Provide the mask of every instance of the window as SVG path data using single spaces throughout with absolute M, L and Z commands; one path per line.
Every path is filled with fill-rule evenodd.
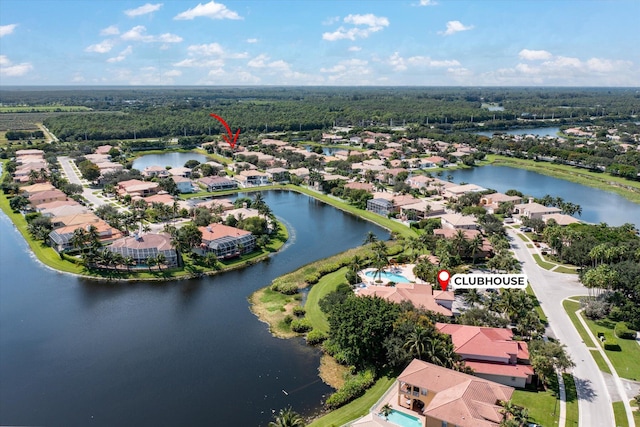
M 427 389 L 421 388 L 421 395 L 425 396 L 427 395 L 428 391 Z
M 449 424 L 445 421 L 442 421 L 442 422 L 441 426 L 443 427 L 447 427 L 448 425 Z

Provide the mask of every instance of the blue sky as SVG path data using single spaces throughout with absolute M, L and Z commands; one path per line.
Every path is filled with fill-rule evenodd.
M 638 28 L 640 0 L 499 0 L 390 0 L 359 1 L 337 0 L 203 0 L 135 1 L 113 0 L 70 1 L 0 0 L 0 85 L 327 85 L 520 86 L 640 86 L 640 32 Z

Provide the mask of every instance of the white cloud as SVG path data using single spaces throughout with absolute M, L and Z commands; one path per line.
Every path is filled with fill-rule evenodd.
M 215 59 L 189 58 L 188 58 L 181 61 L 171 64 L 176 67 L 193 68 L 204 68 L 221 67 L 225 65 L 225 61 L 219 58 Z
M 115 43 L 111 40 L 107 39 L 100 43 L 91 45 L 86 48 L 85 49 L 86 52 L 101 53 L 108 53 L 113 48 L 114 44 Z
M 26 74 L 33 69 L 32 64 L 27 62 L 18 64 L 15 64 L 10 61 L 6 55 L 0 55 L 0 76 L 9 77 L 17 77 L 22 76 Z
M 254 68 L 262 68 L 266 67 L 266 63 L 269 59 L 269 57 L 265 54 L 261 54 L 256 57 L 251 59 L 247 63 L 248 66 Z
M 107 59 L 107 62 L 111 63 L 120 62 L 124 60 L 129 55 L 133 52 L 132 46 L 128 46 L 127 48 L 122 51 L 115 57 L 114 57 Z
M 434 0 L 420 0 L 419 5 L 420 6 L 433 6 L 439 4 Z
M 217 43 L 212 43 L 208 44 L 192 45 L 187 48 L 189 57 L 181 61 L 172 64 L 177 67 L 195 67 L 218 68 L 222 68 L 225 64 L 225 59 L 243 59 L 248 57 L 248 53 L 244 52 L 236 53 L 226 51 L 222 46 Z
M 549 52 L 544 50 L 534 50 L 524 49 L 519 52 L 519 57 L 523 59 L 532 61 L 537 60 L 546 60 L 550 59 L 553 55 Z
M 363 85 L 372 83 L 368 80 L 366 78 L 372 74 L 368 61 L 359 59 L 350 59 L 341 61 L 333 66 L 328 68 L 321 68 L 320 72 L 330 75 L 327 78 L 330 83 L 351 84 Z
M 353 52 L 357 52 L 362 50 L 363 49 L 359 46 L 352 46 L 348 48 L 348 51 Z
M 100 35 L 103 36 L 117 35 L 119 34 L 119 30 L 117 26 L 116 25 L 112 25 L 110 26 L 105 28 L 100 31 Z
M 207 17 L 211 19 L 230 19 L 234 20 L 243 19 L 234 11 L 232 11 L 222 4 L 211 0 L 209 3 L 203 4 L 199 3 L 196 7 L 192 8 L 180 13 L 173 18 L 176 20 L 192 20 L 197 17 Z
M 340 21 L 340 16 L 333 16 L 335 17 L 330 17 L 326 19 L 322 22 L 322 25 L 328 26 L 333 25 L 338 22 Z
M 343 19 L 343 23 L 353 25 L 352 27 L 346 28 L 342 26 L 332 32 L 323 33 L 322 38 L 329 41 L 335 41 L 344 39 L 355 40 L 359 38 L 367 38 L 373 33 L 380 31 L 389 26 L 389 20 L 385 17 L 379 17 L 372 14 L 359 15 L 357 14 L 350 14 Z
M 216 43 L 209 43 L 211 44 L 192 45 L 187 48 L 187 50 L 190 54 L 197 55 L 204 55 L 209 56 L 216 55 L 220 56 L 224 54 L 224 50 L 220 44 Z
M 158 10 L 162 7 L 163 3 L 153 4 L 148 3 L 144 5 L 134 9 L 125 10 L 124 13 L 130 17 L 134 17 L 152 13 Z
M 245 41 L 248 43 L 253 44 L 258 42 L 259 40 L 256 38 L 250 38 Z
M 457 33 L 457 32 L 466 31 L 470 30 L 474 28 L 473 26 L 466 26 L 461 23 L 462 22 L 455 20 L 457 21 L 448 21 L 446 27 L 446 31 L 443 32 L 439 32 L 439 34 L 446 35 L 451 35 Z
M 0 37 L 4 37 L 3 36 L 12 34 L 17 26 L 19 25 L 15 24 L 7 24 L 9 25 L 0 26 Z
M 419 67 L 439 68 L 450 67 L 457 67 L 461 65 L 459 61 L 455 60 L 434 60 L 427 56 L 413 56 L 406 59 L 400 56 L 399 52 L 395 52 L 387 59 L 386 63 L 395 71 L 404 71 L 412 67 L 412 68 Z
M 132 41 L 138 41 L 146 43 L 158 42 L 167 43 L 178 43 L 184 40 L 183 38 L 175 34 L 167 33 L 158 36 L 148 35 L 146 33 L 146 27 L 140 25 L 132 28 L 128 31 L 122 34 L 121 37 L 123 40 Z

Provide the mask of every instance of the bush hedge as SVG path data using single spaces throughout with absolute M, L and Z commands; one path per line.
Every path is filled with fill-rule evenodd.
M 603 345 L 605 350 L 614 351 L 621 351 L 621 349 L 616 339 L 612 338 L 609 338 L 604 341 Z
M 636 331 L 633 330 L 629 328 L 625 322 L 617 322 L 614 329 L 614 332 L 617 337 L 623 339 L 630 339 L 634 340 L 636 337 Z
M 326 402 L 327 409 L 335 409 L 346 404 L 347 403 L 364 394 L 367 389 L 372 386 L 375 381 L 375 373 L 371 370 L 366 370 L 348 379 L 343 386 L 329 397 Z
M 312 326 L 309 320 L 305 318 L 301 318 L 303 319 L 297 319 L 292 321 L 291 323 L 291 327 L 292 331 L 299 333 L 303 333 L 308 332 L 312 330 Z
M 317 345 L 322 343 L 328 338 L 327 334 L 321 331 L 317 330 L 312 330 L 307 334 L 306 339 L 307 343 L 310 345 Z
M 303 317 L 306 313 L 306 311 L 304 307 L 300 306 L 297 306 L 293 308 L 293 314 L 298 317 Z

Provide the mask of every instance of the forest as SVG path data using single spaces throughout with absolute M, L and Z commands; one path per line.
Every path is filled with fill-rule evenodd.
M 61 141 L 154 138 L 216 134 L 225 129 L 208 115 L 212 112 L 221 115 L 233 128 L 241 128 L 244 135 L 267 131 L 287 132 L 321 130 L 335 126 L 414 126 L 440 129 L 444 131 L 469 129 L 481 122 L 493 130 L 516 126 L 540 126 L 540 120 L 555 120 L 555 124 L 578 123 L 596 117 L 602 121 L 617 122 L 627 120 L 640 111 L 640 93 L 634 88 L 495 88 L 413 87 L 180 87 L 173 88 L 137 87 L 130 88 L 101 87 L 21 89 L 6 87 L 0 90 L 0 103 L 4 106 L 82 106 L 92 110 L 84 112 L 46 114 L 43 122 Z

